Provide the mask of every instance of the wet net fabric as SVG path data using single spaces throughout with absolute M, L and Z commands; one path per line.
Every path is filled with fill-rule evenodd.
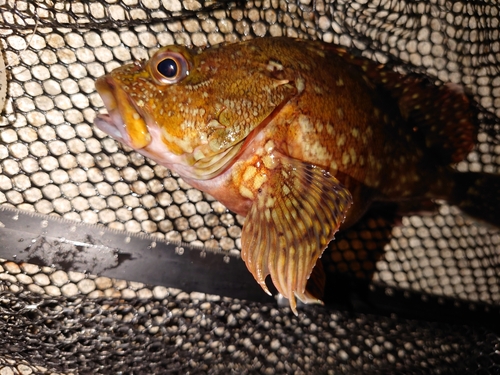
M 459 373 L 500 374 L 500 231 L 473 223 L 453 206 L 441 205 L 437 212 L 399 216 L 377 206 L 354 228 L 339 234 L 322 258 L 330 279 L 327 299 L 333 308 L 307 307 L 296 317 L 287 309 L 166 288 L 2 260 L 0 264 L 0 374 L 61 373 L 235 373 L 333 373 Z M 0 203 L 22 209 L 203 246 L 239 251 L 242 219 L 208 196 L 190 187 L 176 175 L 107 137 L 92 125 L 93 117 L 104 108 L 93 86 L 96 78 L 133 59 L 147 58 L 161 45 L 178 44 L 199 47 L 263 36 L 283 36 L 319 39 L 352 48 L 368 57 L 402 71 L 424 73 L 437 83 L 452 82 L 464 85 L 478 103 L 482 127 L 475 150 L 456 167 L 461 171 L 500 173 L 499 121 L 500 111 L 500 6 L 497 2 L 311 1 L 209 1 L 179 0 L 99 1 L 0 1 L 0 41 L 6 76 L 0 75 L 0 102 L 5 91 L 5 106 L 0 119 Z

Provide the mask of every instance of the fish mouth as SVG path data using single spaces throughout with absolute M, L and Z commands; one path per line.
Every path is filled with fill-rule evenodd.
M 152 139 L 147 126 L 144 115 L 140 109 L 125 91 L 110 78 L 106 77 L 101 77 L 95 82 L 96 90 L 101 97 L 107 110 L 108 114 L 99 114 L 94 121 L 95 126 L 116 140 L 127 145 L 132 148 L 136 149 L 141 149 L 147 146 L 151 143 Z

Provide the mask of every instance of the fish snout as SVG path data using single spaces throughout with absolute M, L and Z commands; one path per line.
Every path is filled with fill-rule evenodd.
M 136 150 L 146 147 L 151 141 L 151 137 L 145 120 L 136 105 L 125 90 L 111 78 L 106 76 L 99 78 L 96 82 L 96 90 L 101 97 L 104 104 L 109 114 L 99 114 L 93 122 L 98 128 L 117 140 Z

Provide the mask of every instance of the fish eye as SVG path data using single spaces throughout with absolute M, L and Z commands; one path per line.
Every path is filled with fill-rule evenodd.
M 160 51 L 152 57 L 149 63 L 149 69 L 152 77 L 157 84 L 162 85 L 174 84 L 186 77 L 189 73 L 189 63 L 183 55 L 177 52 L 169 51 Z
M 164 76 L 169 79 L 174 79 L 177 75 L 179 70 L 177 62 L 173 59 L 171 58 L 167 58 L 157 63 L 157 68 L 158 72 Z

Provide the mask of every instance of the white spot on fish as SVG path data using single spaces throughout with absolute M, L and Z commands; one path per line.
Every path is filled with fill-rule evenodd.
M 323 94 L 323 91 L 321 87 L 316 85 L 314 85 L 314 90 L 316 93 L 320 95 L 321 94 Z
M 296 81 L 296 87 L 298 91 L 298 94 L 302 93 L 305 88 L 305 82 L 303 78 L 298 78 Z
M 337 161 L 332 160 L 334 161 L 331 161 L 330 165 L 330 169 L 335 172 L 338 170 L 338 166 L 336 162 Z
M 256 191 L 261 188 L 261 187 L 267 180 L 267 174 L 257 173 L 253 180 L 253 187 L 254 191 Z
M 320 121 L 319 120 L 316 124 L 316 129 L 318 133 L 319 131 L 319 133 L 323 131 L 323 123 Z
M 275 71 L 282 71 L 284 68 L 282 64 L 277 61 L 273 60 L 269 60 L 267 65 L 266 68 L 267 70 L 272 72 Z
M 327 134 L 331 136 L 334 134 L 334 130 L 333 126 L 329 123 L 328 122 L 326 126 Z
M 346 137 L 345 134 L 341 134 L 340 137 L 337 138 L 337 146 L 340 147 L 344 145 L 346 141 Z
M 313 130 L 312 125 L 310 121 L 308 116 L 301 114 L 299 116 L 298 122 L 300 126 L 302 134 L 307 134 L 312 132 Z
M 267 152 L 270 153 L 272 152 L 275 146 L 274 142 L 271 140 L 267 141 L 264 147 Z
M 355 149 L 351 147 L 349 150 L 350 156 L 352 163 L 352 164 L 356 164 L 357 155 Z
M 316 140 L 307 150 L 310 156 L 316 158 L 322 162 L 320 163 L 327 163 L 328 161 L 331 157 L 331 155 L 326 147 L 318 140 Z
M 342 163 L 345 167 L 346 166 L 348 165 L 350 161 L 350 157 L 348 153 L 346 152 L 344 152 L 342 156 Z
M 289 194 L 291 191 L 289 187 L 285 184 L 284 186 L 283 184 L 282 191 L 285 196 Z
M 251 190 L 244 186 L 245 185 L 240 185 L 239 190 L 240 194 L 245 198 L 252 199 L 254 198 L 254 196 Z

